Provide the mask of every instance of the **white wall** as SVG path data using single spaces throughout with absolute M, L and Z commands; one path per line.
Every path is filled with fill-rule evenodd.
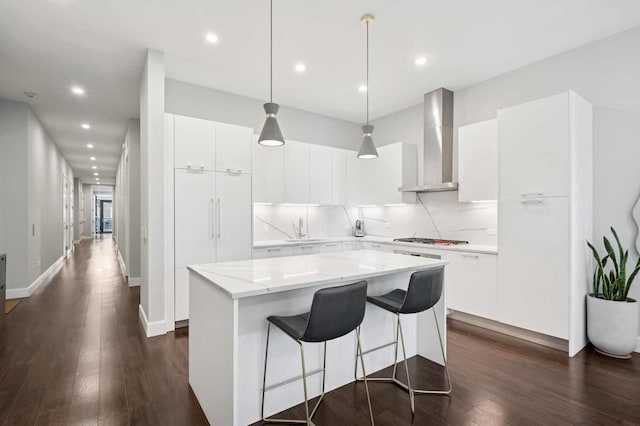
M 114 226 L 114 237 L 118 243 L 118 248 L 125 263 L 129 280 L 140 278 L 140 156 L 140 121 L 136 119 L 130 119 L 128 125 L 123 148 L 116 175 L 116 184 L 114 193 L 115 213 Z
M 29 286 L 63 255 L 63 175 L 68 175 L 70 187 L 73 185 L 73 173 L 66 160 L 37 117 L 27 104 L 21 103 L 0 101 L 0 168 L 1 178 L 0 182 L 1 200 L 0 251 L 8 254 L 7 288 L 10 292 L 7 297 L 24 297 L 30 295 Z M 73 205 L 73 198 L 68 198 L 69 205 Z
M 49 136 L 36 115 L 30 109 L 28 117 L 28 163 L 27 184 L 29 228 L 35 227 L 36 231 L 35 236 L 30 234 L 29 245 L 29 282 L 33 282 L 36 278 L 64 254 L 63 245 L 64 232 L 63 227 L 63 176 L 67 176 L 69 188 L 73 185 L 73 171 L 55 143 Z M 74 199 L 67 198 L 68 205 L 72 205 Z M 68 241 L 69 250 L 72 246 L 72 241 Z M 70 216 L 69 227 L 72 220 Z
M 141 227 L 146 238 L 141 241 L 141 307 L 147 319 L 147 336 L 166 332 L 167 319 L 174 317 L 166 311 L 171 308 L 165 304 L 165 294 L 168 290 L 165 286 L 169 273 L 165 269 L 164 191 L 165 186 L 164 131 L 165 96 L 164 53 L 153 50 L 147 50 L 145 65 L 141 78 L 140 91 L 140 153 Z
M 265 101 L 246 97 L 170 79 L 166 79 L 166 112 L 195 117 L 226 123 L 252 127 L 255 134 L 259 134 L 264 123 L 265 116 L 263 105 Z M 362 135 L 360 125 L 354 123 L 284 106 L 281 106 L 278 116 L 278 120 L 285 138 L 310 143 L 354 150 L 358 150 Z
M 27 181 L 26 177 L 27 161 L 27 125 L 29 108 L 27 104 L 0 100 L 0 253 L 7 253 L 7 289 L 15 289 L 27 286 L 28 276 L 28 252 L 26 235 L 28 230 L 27 217 Z

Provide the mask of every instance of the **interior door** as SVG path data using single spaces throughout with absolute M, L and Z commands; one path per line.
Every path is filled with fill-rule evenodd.
M 528 198 L 503 200 L 499 202 L 499 221 L 498 246 L 500 250 L 498 260 L 498 320 L 505 323 L 564 339 L 568 339 L 569 292 L 569 206 L 567 197 L 532 199 Z
M 251 190 L 251 176 L 247 174 L 218 173 L 216 184 L 216 229 L 217 247 L 216 260 L 220 262 L 250 259 L 252 250 L 252 213 Z

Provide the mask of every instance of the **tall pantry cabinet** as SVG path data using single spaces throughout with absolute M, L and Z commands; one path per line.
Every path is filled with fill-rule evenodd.
M 195 118 L 170 114 L 166 114 L 168 137 L 173 139 L 174 175 L 174 213 L 175 321 L 187 320 L 189 316 L 189 291 L 187 266 L 193 264 L 250 259 L 252 246 L 251 155 L 252 129 Z
M 592 105 L 575 93 L 568 92 L 508 108 L 498 111 L 499 168 L 498 241 L 498 321 L 568 341 L 568 350 L 571 357 L 586 345 L 586 315 L 585 300 L 589 279 L 589 260 L 585 240 L 592 237 Z

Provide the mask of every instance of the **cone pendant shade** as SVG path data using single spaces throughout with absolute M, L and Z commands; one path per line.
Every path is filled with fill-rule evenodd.
M 358 152 L 357 157 L 361 159 L 368 159 L 377 158 L 378 154 L 374 143 L 372 138 L 372 134 L 374 126 L 370 124 L 362 125 L 363 133 L 364 133 L 360 148 Z
M 264 103 L 264 108 L 267 116 L 258 140 L 258 143 L 265 146 L 279 146 L 284 145 L 285 141 L 277 120 L 277 113 L 279 109 L 279 105 L 275 103 Z

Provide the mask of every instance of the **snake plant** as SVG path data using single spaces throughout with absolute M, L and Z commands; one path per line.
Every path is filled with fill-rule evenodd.
M 634 268 L 628 276 L 627 273 L 627 264 L 629 251 L 623 249 L 615 229 L 611 226 L 611 231 L 615 239 L 618 251 L 617 254 L 607 236 L 603 237 L 603 241 L 606 253 L 602 258 L 594 246 L 587 240 L 587 244 L 591 250 L 596 262 L 596 266 L 593 277 L 593 296 L 614 301 L 625 301 L 627 300 L 630 287 L 640 270 L 640 257 Z M 607 269 L 610 262 L 611 266 Z

